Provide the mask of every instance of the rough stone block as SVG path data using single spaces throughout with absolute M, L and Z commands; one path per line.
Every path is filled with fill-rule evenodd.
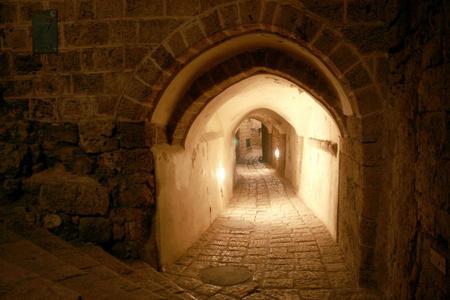
M 151 59 L 146 59 L 137 70 L 137 76 L 141 79 L 143 80 L 150 85 L 152 85 L 154 81 L 155 81 L 161 76 L 161 72 L 160 70 Z
M 105 242 L 110 240 L 111 236 L 111 226 L 106 218 L 98 217 L 88 217 L 84 218 L 80 218 L 79 231 L 81 241 L 90 242 Z
M 214 11 L 205 16 L 201 17 L 201 22 L 204 30 L 206 34 L 206 36 L 209 36 L 220 31 L 221 30 L 221 26 L 218 13 L 215 9 Z
M 186 26 L 183 30 L 183 34 L 189 47 L 193 47 L 194 46 L 205 37 L 197 21 L 191 23 L 186 25 Z
M 326 1 L 322 0 L 305 0 L 302 2 L 307 9 L 331 22 L 339 23 L 343 21 L 344 17 L 344 3 L 339 0 L 330 0 Z
M 387 45 L 388 44 L 385 39 L 386 34 L 386 30 L 384 26 L 377 25 L 373 26 L 366 26 L 356 25 L 342 28 L 342 31 L 345 37 L 349 40 L 363 53 L 367 53 L 375 51 L 386 51 Z
M 111 43 L 120 44 L 127 43 L 133 43 L 137 42 L 138 37 L 137 30 L 138 26 L 138 22 L 134 21 L 124 21 L 120 20 L 118 21 L 114 21 L 110 23 L 111 29 Z
M 93 94 L 97 94 L 103 92 L 104 86 L 104 78 L 102 74 L 77 74 L 72 76 L 73 80 L 74 92 L 76 94 L 86 94 L 84 93 Z
M 2 52 L 1 54 L 0 52 L 0 76 L 7 76 L 9 75 L 11 71 L 10 62 L 10 55 L 11 54 Z
M 238 13 L 238 9 L 237 5 L 233 4 L 232 4 L 219 8 L 219 13 L 221 17 L 223 25 L 224 28 L 228 28 L 237 26 L 240 22 Z
M 1 24 L 10 23 L 14 23 L 17 19 L 17 4 L 13 3 L 2 3 L 0 6 L 0 22 Z
M 51 75 L 41 76 L 36 78 L 33 84 L 35 94 L 39 96 L 58 96 L 68 94 L 70 93 L 70 76 L 66 75 L 61 75 Z
M 117 117 L 121 120 L 141 120 L 145 112 L 144 111 L 145 108 L 141 105 L 126 98 L 123 98 L 118 101 L 120 101 L 119 105 L 117 109 Z
M 55 1 L 50 1 L 49 6 L 50 8 L 55 9 L 58 11 L 58 19 L 61 21 L 69 21 L 74 19 L 75 17 L 75 6 L 74 8 L 75 1 L 71 0 L 59 1 L 61 0 L 57 0 Z
M 124 66 L 124 52 L 122 47 L 118 47 L 116 48 L 97 48 L 93 51 L 93 55 L 94 67 L 95 71 L 107 71 L 122 70 Z
M 29 117 L 33 120 L 52 121 L 56 120 L 57 117 L 56 112 L 56 99 L 54 98 L 32 98 L 30 104 L 30 112 Z
M 110 29 L 108 23 L 98 22 L 93 22 L 91 23 L 83 23 L 65 24 L 64 28 L 65 46 L 80 46 L 103 45 L 109 43 L 110 33 Z
M 239 3 L 239 10 L 241 21 L 242 24 L 246 24 L 257 23 L 259 18 L 260 10 L 261 8 L 260 1 L 248 0 Z
M 67 71 L 73 72 L 80 71 L 81 67 L 80 55 L 78 51 L 62 51 L 57 54 L 47 54 L 48 65 L 45 66 L 50 70 L 54 71 L 69 72 Z
M 25 49 L 29 47 L 27 46 L 31 46 L 26 42 L 32 39 L 31 38 L 31 37 L 28 33 L 27 29 L 23 27 L 8 27 L 2 30 L 3 36 L 3 48 L 18 49 Z
M 356 91 L 355 94 L 357 98 L 358 108 L 361 115 L 365 115 L 369 113 L 375 112 L 381 110 L 382 106 L 380 102 L 380 99 L 378 91 L 377 91 L 375 86 L 369 86 L 371 87 L 364 88 Z
M 31 80 L 10 80 L 6 81 L 0 82 L 0 87 L 2 90 L 4 98 L 5 97 L 15 97 L 28 96 L 32 93 L 33 84 Z
M 274 12 L 276 11 L 277 5 L 277 1 L 264 1 L 263 4 L 261 13 L 260 20 L 263 24 L 272 24 L 274 16 Z
M 124 7 L 124 2 L 121 0 L 97 0 L 96 2 L 96 6 L 97 18 L 111 18 L 120 17 L 123 15 Z
M 95 4 L 93 0 L 77 0 L 76 3 L 76 16 L 78 20 L 83 20 L 94 19 L 95 17 Z
M 148 187 L 144 184 L 133 184 L 131 185 L 126 185 L 121 189 L 120 194 L 118 199 L 118 204 L 120 207 L 141 208 L 148 208 L 153 202 L 153 197 Z
M 180 55 L 184 53 L 187 48 L 187 47 L 184 41 L 183 37 L 180 32 L 177 32 L 169 39 L 168 44 L 172 52 L 175 57 L 179 57 Z
M 126 0 L 126 14 L 129 16 L 161 16 L 163 15 L 163 11 L 164 5 L 163 1 L 159 1 L 137 0 Z
M 80 146 L 83 150 L 89 153 L 97 153 L 115 150 L 118 149 L 118 140 L 113 137 L 113 131 L 115 126 L 112 122 L 106 121 L 84 121 L 79 124 Z
M 107 72 L 109 73 L 104 73 L 103 77 L 104 79 L 104 92 L 108 94 L 112 94 L 114 95 L 121 94 L 126 84 L 129 84 L 132 73 L 130 72 Z
M 93 107 L 94 113 L 95 115 L 112 117 L 115 113 L 115 109 L 118 99 L 116 96 L 96 96 L 94 100 Z
M 78 144 L 78 129 L 76 125 L 67 123 L 65 124 L 41 124 L 38 129 L 39 141 L 41 143 L 50 142 L 55 143 L 59 143 Z
M 353 65 L 359 61 L 358 57 L 350 46 L 346 44 L 342 44 L 330 55 L 330 59 L 343 74 L 346 70 L 347 70 Z
M 148 98 L 152 95 L 153 91 L 152 88 L 146 85 L 139 80 L 134 78 L 132 82 L 130 82 L 130 83 L 125 90 L 124 94 L 128 97 L 133 99 L 141 103 L 147 103 L 149 102 Z
M 155 20 L 150 20 L 140 21 L 139 26 L 139 41 L 142 43 L 159 43 L 163 40 L 179 26 L 183 23 L 176 19 L 157 19 Z
M 277 15 L 273 23 L 273 24 L 282 28 L 289 31 L 292 31 L 295 25 L 299 20 L 301 17 L 301 13 L 294 7 L 290 5 L 280 5 L 278 9 Z
M 371 84 L 371 79 L 366 69 L 363 65 L 364 64 L 360 63 L 349 70 L 345 75 L 350 85 L 353 89 L 357 89 Z
M 26 54 L 17 54 L 14 58 L 14 62 L 15 70 L 17 74 L 32 74 L 37 72 L 41 70 L 42 68 L 42 64 L 40 55 Z
M 123 122 L 118 123 L 118 132 L 120 143 L 120 148 L 142 148 L 146 147 L 146 136 L 145 123 L 143 122 L 135 123 Z
M 362 123 L 362 141 L 365 142 L 374 142 L 378 140 L 382 135 L 384 126 L 383 125 L 383 118 L 381 114 L 374 114 L 372 115 L 363 117 L 361 121 Z
M 428 69 L 424 71 L 421 77 L 420 82 L 418 87 L 419 103 L 419 107 L 420 111 L 429 111 L 446 110 L 450 110 L 450 101 L 448 101 L 449 82 L 445 79 L 450 77 L 450 69 L 447 65 L 443 64 L 443 65 Z
M 164 46 L 160 46 L 153 52 L 151 56 L 154 61 L 159 65 L 161 69 L 169 69 L 170 67 L 174 67 L 178 64 L 174 58 L 171 54 Z
M 136 67 L 151 50 L 145 47 L 142 47 L 138 46 L 134 47 L 130 46 L 125 49 L 125 68 L 134 70 Z
M 192 16 L 196 15 L 200 12 L 201 6 L 201 1 L 199 0 L 193 0 L 189 1 L 181 0 L 167 0 L 166 5 L 167 15 L 172 16 Z
M 336 46 L 340 39 L 334 32 L 329 29 L 324 29 L 320 34 L 320 35 L 316 40 L 313 45 L 318 49 L 324 54 L 327 54 L 333 50 Z
M 347 7 L 347 21 L 350 22 L 361 23 L 373 21 L 379 21 L 383 20 L 385 7 L 383 6 L 381 1 L 361 0 L 353 0 L 348 2 Z
M 95 182 L 88 182 L 86 179 L 86 182 L 81 181 L 79 184 L 78 189 L 77 201 L 75 207 L 75 213 L 81 215 L 106 215 L 109 208 L 109 197 L 108 193 L 106 189 Z
M 86 119 L 92 117 L 91 109 L 92 103 L 91 105 L 92 100 L 88 97 L 74 98 L 70 97 L 68 98 L 64 98 L 60 99 L 60 103 L 58 105 L 59 109 L 59 116 L 61 120 L 66 121 L 77 121 L 82 119 Z
M 318 32 L 321 26 L 321 25 L 318 21 L 307 15 L 303 15 L 301 19 L 297 20 L 296 24 L 294 28 L 294 34 L 296 38 L 307 43 L 311 42 Z

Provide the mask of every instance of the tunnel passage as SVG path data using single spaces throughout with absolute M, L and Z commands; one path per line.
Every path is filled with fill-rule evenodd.
M 191 126 L 185 141 L 185 147 L 164 145 L 154 147 L 157 174 L 157 179 L 160 183 L 158 215 L 160 235 L 171 238 L 160 239 L 161 261 L 163 265 L 172 263 L 186 251 L 214 221 L 227 206 L 233 195 L 233 185 L 235 181 L 236 149 L 233 143 L 239 124 L 249 118 L 257 120 L 263 124 L 271 141 L 269 153 L 271 158 L 269 163 L 280 176 L 286 179 L 295 195 L 304 201 L 324 224 L 332 237 L 336 239 L 337 225 L 337 201 L 338 155 L 326 150 L 320 143 L 339 144 L 339 130 L 329 113 L 307 93 L 291 82 L 275 75 L 259 74 L 243 80 L 227 89 L 210 102 Z M 190 229 L 187 233 L 185 227 Z

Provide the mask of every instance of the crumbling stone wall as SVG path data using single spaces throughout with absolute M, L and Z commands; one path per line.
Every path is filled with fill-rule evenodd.
M 145 242 L 149 239 L 152 214 L 154 206 L 154 187 L 152 154 L 148 146 L 151 144 L 149 130 L 145 123 L 136 123 L 101 121 L 89 121 L 77 123 L 51 123 L 34 121 L 27 118 L 29 108 L 25 101 L 3 101 L 0 117 L 2 124 L 0 135 L 1 147 L 0 190 L 1 204 L 20 206 L 26 209 L 29 221 L 43 226 L 66 239 L 100 243 L 118 255 L 124 257 L 135 257 L 147 255 L 143 251 Z M 149 259 L 155 261 L 155 257 L 149 255 Z

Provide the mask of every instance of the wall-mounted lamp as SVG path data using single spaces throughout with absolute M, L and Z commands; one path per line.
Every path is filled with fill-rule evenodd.
M 274 152 L 275 158 L 278 160 L 280 156 L 280 151 L 278 147 L 277 146 Z
M 222 184 L 224 182 L 225 176 L 225 171 L 223 167 L 221 166 L 219 166 L 216 171 L 216 175 L 219 183 Z

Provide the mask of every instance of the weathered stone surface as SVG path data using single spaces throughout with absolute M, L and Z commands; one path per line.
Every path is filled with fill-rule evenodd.
M 121 189 L 118 199 L 118 205 L 121 207 L 144 208 L 147 207 L 155 201 L 148 187 L 144 184 L 134 184 L 132 185 L 127 185 Z
M 43 226 L 48 229 L 52 229 L 57 227 L 61 225 L 62 221 L 60 217 L 56 214 L 47 214 L 49 215 L 45 215 L 43 219 Z
M 88 217 L 84 218 L 80 218 L 79 228 L 80 234 L 80 240 L 87 242 L 105 242 L 109 240 L 111 236 L 111 226 L 106 218 L 98 217 Z
M 64 25 L 64 32 L 65 42 L 66 46 L 80 46 L 99 45 L 103 45 L 108 43 L 109 39 L 109 23 L 99 23 L 87 23 L 79 24 L 81 23 L 67 24 Z
M 79 126 L 80 141 L 80 145 L 83 150 L 89 153 L 96 153 L 110 151 L 118 149 L 118 140 L 112 138 L 115 126 L 112 122 L 106 121 L 88 121 L 86 122 L 81 122 Z
M 93 179 L 86 176 L 79 176 L 71 174 L 61 168 L 57 168 L 52 170 L 42 172 L 34 175 L 25 181 L 25 189 L 30 192 L 39 190 L 38 201 L 38 208 L 44 211 L 84 215 L 105 215 L 109 208 L 109 197 L 106 189 Z

